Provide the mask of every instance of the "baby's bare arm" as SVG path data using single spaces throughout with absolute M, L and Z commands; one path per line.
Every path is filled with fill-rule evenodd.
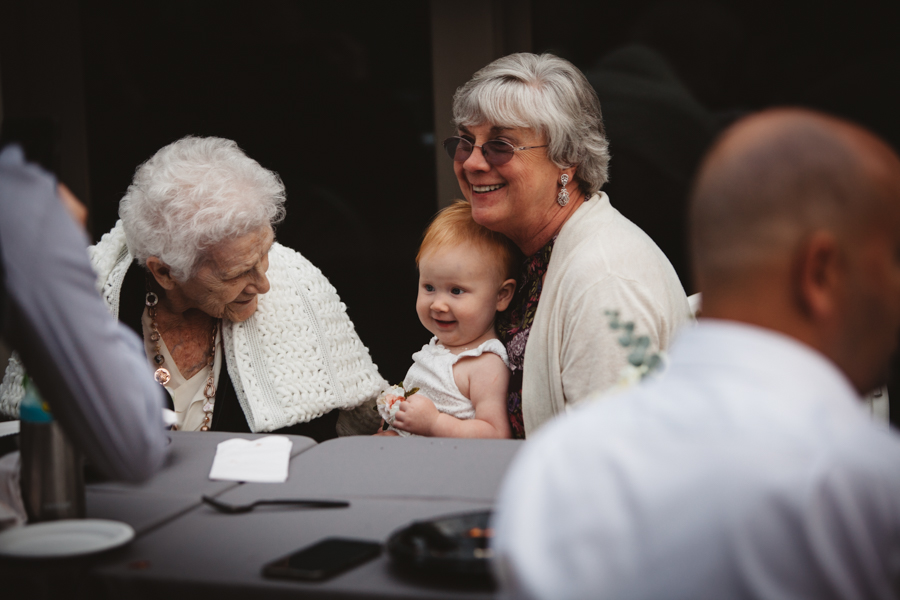
M 511 431 L 508 417 L 507 396 L 510 373 L 502 359 L 494 353 L 486 353 L 474 359 L 461 361 L 455 366 L 460 368 L 460 375 L 467 376 L 469 397 L 475 410 L 475 417 L 467 423 L 480 424 L 479 428 L 482 433 L 474 437 L 511 438 Z
M 436 437 L 511 438 L 506 406 L 506 398 L 509 376 L 508 370 L 500 357 L 492 353 L 486 353 L 478 357 L 465 358 L 454 366 L 454 377 L 461 392 L 469 398 L 475 410 L 475 418 L 462 420 L 438 411 L 430 400 L 420 394 L 415 394 L 402 403 L 395 418 L 394 427 L 421 435 Z

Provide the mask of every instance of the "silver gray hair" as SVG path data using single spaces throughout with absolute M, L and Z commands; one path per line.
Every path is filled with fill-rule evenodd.
M 560 169 L 576 165 L 575 178 L 583 192 L 589 195 L 598 191 L 608 180 L 608 165 L 610 157 L 597 94 L 581 71 L 568 61 L 550 54 L 517 53 L 496 60 L 477 72 L 470 81 L 456 91 L 454 96 L 453 117 L 455 127 L 475 126 L 487 123 L 500 127 L 528 127 L 544 135 L 549 145 L 548 156 Z
M 175 280 L 184 281 L 194 276 L 204 260 L 206 251 L 223 241 L 252 233 L 266 226 L 273 226 L 284 218 L 285 188 L 279 176 L 246 155 L 234 141 L 222 138 L 188 136 L 164 147 L 136 169 L 133 181 L 119 205 L 119 215 L 123 222 L 128 248 L 142 266 L 149 256 L 156 256 L 169 267 Z

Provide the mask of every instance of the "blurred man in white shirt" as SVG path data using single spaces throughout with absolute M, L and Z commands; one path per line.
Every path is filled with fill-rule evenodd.
M 900 159 L 885 143 L 856 125 L 806 110 L 771 110 L 738 121 L 715 144 L 702 165 L 693 192 L 690 219 L 694 272 L 703 295 L 702 319 L 675 340 L 666 372 L 625 392 L 586 405 L 549 425 L 523 447 L 508 475 L 497 506 L 495 549 L 501 577 L 510 595 L 539 598 L 717 599 L 725 598 L 897 598 L 900 587 L 900 437 L 872 419 L 861 404 L 860 395 L 883 384 L 900 334 Z

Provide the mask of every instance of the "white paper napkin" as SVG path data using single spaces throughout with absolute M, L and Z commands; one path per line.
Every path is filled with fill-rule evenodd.
M 288 469 L 292 444 L 289 438 L 279 436 L 268 436 L 251 440 L 238 438 L 227 440 L 219 443 L 209 477 L 213 480 L 225 480 L 247 482 L 285 482 L 288 477 Z

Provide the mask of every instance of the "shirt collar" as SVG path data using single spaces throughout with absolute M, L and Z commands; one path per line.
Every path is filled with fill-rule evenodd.
M 763 380 L 776 378 L 778 385 L 797 387 L 797 396 L 813 399 L 832 398 L 842 404 L 850 403 L 858 406 L 862 399 L 844 373 L 827 357 L 813 348 L 788 335 L 769 329 L 735 321 L 702 318 L 694 325 L 685 327 L 673 343 L 671 350 L 671 363 L 712 368 L 719 366 L 736 367 Z

